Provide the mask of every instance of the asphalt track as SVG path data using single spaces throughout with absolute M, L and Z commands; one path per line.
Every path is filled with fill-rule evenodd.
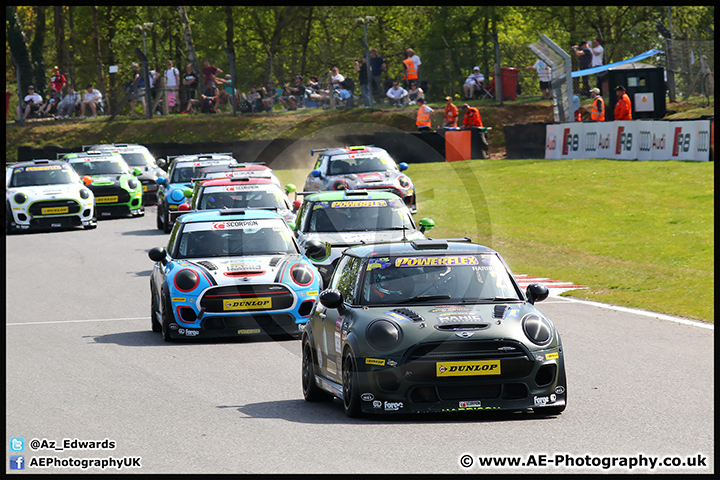
M 146 251 L 165 244 L 168 237 L 155 228 L 155 207 L 149 207 L 144 218 L 101 221 L 97 229 L 6 236 L 6 443 L 10 455 L 23 455 L 25 469 L 35 473 L 82 473 L 82 459 L 125 460 L 130 466 L 119 471 L 133 473 L 573 473 L 714 473 L 714 326 L 680 318 L 553 297 L 537 305 L 554 322 L 563 336 L 568 378 L 568 408 L 561 416 L 541 418 L 529 413 L 494 413 L 346 418 L 339 402 L 311 404 L 302 399 L 300 342 L 292 340 L 213 341 L 166 344 L 150 328 L 149 276 L 152 266 Z M 481 461 L 517 456 L 526 466 L 480 466 Z M 79 449 L 79 441 L 105 441 L 106 449 Z M 650 466 L 653 459 L 685 464 L 680 467 Z M 116 472 L 118 467 L 89 467 L 87 473 Z M 23 451 L 14 451 L 12 438 L 24 438 Z M 39 467 L 44 462 L 65 462 L 66 466 Z M 17 473 L 6 464 L 6 473 Z

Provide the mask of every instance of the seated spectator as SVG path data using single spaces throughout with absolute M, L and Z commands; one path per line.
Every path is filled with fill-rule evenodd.
M 268 112 L 272 111 L 272 108 L 278 99 L 278 93 L 272 81 L 268 81 L 266 87 L 263 87 L 262 96 L 262 101 L 264 109 Z
M 421 99 L 425 100 L 424 93 L 422 89 L 418 87 L 416 81 L 412 81 L 411 84 L 410 89 L 408 93 L 408 105 L 413 105 L 417 104 L 417 99 Z
M 237 94 L 234 88 L 230 74 L 226 74 L 224 79 L 217 78 L 217 83 L 223 84 L 223 88 L 219 92 L 219 106 L 223 106 L 227 104 L 229 108 L 228 111 L 232 113 L 232 107 L 230 103 L 232 96 Z
M 74 114 L 77 108 L 79 108 L 81 100 L 80 94 L 74 91 L 73 87 L 68 87 L 68 92 L 59 103 L 57 107 L 58 113 L 58 118 L 68 118 Z
M 408 96 L 408 92 L 404 88 L 400 87 L 398 81 L 394 80 L 392 83 L 392 87 L 387 91 L 386 95 L 389 99 L 391 105 L 398 107 L 403 106 Z
M 306 88 L 302 83 L 302 75 L 295 75 L 295 85 L 290 86 L 286 84 L 282 87 L 285 94 L 279 98 L 280 101 L 287 110 L 296 110 L 298 105 L 300 104 L 305 95 Z
M 339 95 L 340 99 L 340 103 L 339 107 L 343 108 L 353 108 L 354 104 L 353 97 L 351 93 L 347 88 L 346 82 L 340 82 L 337 87 L 338 89 L 337 91 Z
M 463 86 L 463 90 L 466 100 L 472 99 L 474 95 L 482 93 L 482 86 L 484 81 L 484 77 L 482 73 L 480 73 L 480 68 L 476 65 L 473 70 L 473 73 L 468 76 Z
M 242 113 L 252 113 L 253 109 L 252 105 L 248 97 L 244 92 L 238 91 L 236 98 L 236 106 L 238 110 Z
M 28 95 L 25 96 L 23 100 L 23 106 L 17 106 L 17 118 L 19 119 L 22 114 L 23 120 L 25 120 L 32 114 L 38 114 L 39 111 L 43 104 L 42 100 L 42 96 L 36 93 L 33 84 L 28 87 Z
M 194 110 L 194 104 L 193 100 L 195 100 L 198 86 L 198 75 L 193 69 L 192 63 L 186 66 L 186 72 L 184 77 L 182 83 L 186 89 L 186 96 L 188 100 L 186 109 L 181 113 L 189 113 Z
M 257 112 L 264 111 L 264 107 L 262 101 L 262 94 L 258 89 L 256 85 L 252 85 L 250 93 L 247 95 L 247 99 L 250 103 L 252 107 L 252 112 Z
M 102 96 L 101 92 L 93 88 L 92 84 L 88 84 L 86 88 L 87 92 L 84 96 L 84 98 L 80 105 L 81 107 L 81 119 L 86 119 L 85 112 L 86 107 L 88 107 L 92 113 L 92 117 L 97 117 L 97 109 L 99 104 L 102 100 Z
M 331 82 L 334 88 L 337 88 L 340 83 L 345 81 L 345 77 L 341 74 L 340 73 L 338 67 L 333 67 L 331 71 L 332 75 Z
M 46 117 L 53 116 L 57 113 L 58 97 L 57 91 L 55 89 L 51 89 L 49 98 L 47 102 L 40 108 L 38 112 L 40 116 L 44 116 Z
M 59 102 L 63 97 L 63 91 L 67 82 L 65 76 L 61 74 L 60 70 L 58 66 L 54 66 L 52 74 L 50 80 L 51 89 L 55 89 L 57 93 L 57 101 Z
M 219 97 L 219 93 L 218 89 L 216 85 L 213 81 L 208 81 L 206 84 L 206 88 L 201 97 L 201 111 L 204 113 L 216 113 L 217 111 Z

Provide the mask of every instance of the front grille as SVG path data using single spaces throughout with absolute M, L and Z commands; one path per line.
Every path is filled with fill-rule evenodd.
M 529 393 L 528 387 L 522 383 L 494 383 L 487 384 L 432 386 L 419 386 L 411 389 L 408 395 L 410 400 L 415 403 L 434 403 L 438 401 L 453 401 L 474 400 L 493 399 L 516 400 L 526 398 Z
M 68 212 L 59 215 L 75 214 L 79 213 L 81 207 L 79 203 L 73 200 L 68 199 L 64 200 L 55 200 L 39 201 L 32 204 L 29 208 L 29 213 L 33 216 L 42 216 L 42 208 L 59 208 L 66 207 L 68 208 Z
M 127 205 L 107 204 L 97 204 L 96 209 L 99 213 L 101 217 L 106 216 L 126 216 L 130 214 L 130 210 Z
M 285 285 L 267 285 L 257 284 L 255 285 L 243 285 L 221 286 L 209 289 L 202 297 L 200 304 L 208 313 L 251 313 L 258 310 L 280 310 L 290 308 L 295 300 L 292 293 Z M 269 307 L 256 309 L 252 308 L 237 310 L 224 310 L 224 301 L 229 300 L 243 300 L 266 299 L 270 299 Z
M 70 226 L 81 226 L 82 222 L 79 217 L 75 215 L 76 216 L 46 217 L 36 217 L 31 220 L 30 225 L 33 227 L 42 228 L 46 228 L 53 227 L 59 225 L 63 227 Z
M 202 320 L 202 327 L 208 330 L 247 330 L 260 329 L 267 333 L 297 332 L 294 315 L 286 314 L 254 314 L 252 315 L 238 315 L 211 317 Z
M 518 342 L 510 340 L 465 340 L 461 341 L 454 341 L 423 343 L 415 346 L 406 353 L 405 363 L 419 360 L 434 361 L 451 361 L 494 359 L 526 357 L 528 361 L 532 358 L 528 351 Z
M 95 186 L 91 185 L 90 188 L 95 196 L 96 197 L 102 197 L 117 196 L 119 201 L 112 203 L 126 203 L 130 201 L 130 194 L 124 189 L 118 186 Z M 103 205 L 103 204 L 98 202 L 98 205 Z

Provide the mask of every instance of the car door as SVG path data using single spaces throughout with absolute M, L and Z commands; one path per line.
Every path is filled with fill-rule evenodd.
M 323 371 L 330 378 L 339 382 L 342 375 L 341 369 L 342 363 L 342 326 L 346 316 L 351 315 L 352 309 L 346 309 L 342 314 L 336 309 L 324 309 L 325 318 L 320 315 L 323 335 L 322 342 L 322 352 L 326 360 Z M 330 288 L 339 290 L 343 295 L 345 307 L 356 303 L 355 298 L 356 284 L 360 271 L 361 259 L 349 256 L 343 256 L 340 261 L 330 284 Z

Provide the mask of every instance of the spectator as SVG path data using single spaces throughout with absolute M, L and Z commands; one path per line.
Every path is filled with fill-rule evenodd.
M 332 75 L 331 80 L 332 84 L 334 88 L 337 88 L 340 83 L 344 81 L 345 81 L 345 77 L 341 74 L 340 73 L 338 67 L 334 66 L 331 70 Z
M 465 96 L 465 100 L 471 100 L 476 93 L 482 93 L 482 86 L 484 81 L 484 77 L 480 70 L 479 66 L 475 66 L 472 73 L 468 76 L 463 86 L 463 91 Z
M 253 112 L 257 112 L 264 111 L 262 100 L 262 94 L 258 89 L 256 85 L 252 85 L 250 93 L 247 96 L 247 100 L 251 103 Z
M 412 48 L 408 48 L 406 51 L 408 59 L 409 59 L 413 62 L 416 72 L 418 76 L 418 82 L 420 82 L 421 74 L 421 72 L 420 67 L 422 63 L 419 56 L 415 54 L 414 50 Z
M 402 61 L 403 65 L 404 77 L 404 82 L 403 86 L 409 89 L 411 81 L 418 81 L 418 76 L 417 69 L 413 61 L 409 57 L 407 52 L 402 54 L 403 59 Z
M 580 106 L 580 99 L 578 95 L 573 95 L 573 102 L 574 120 L 578 122 L 582 121 Z
M 204 113 L 216 113 L 218 104 L 219 96 L 219 92 L 215 82 L 209 80 L 206 84 L 206 88 L 204 92 L 201 96 L 201 111 Z
M 301 101 L 304 97 L 306 88 L 303 84 L 301 75 L 295 75 L 295 85 L 291 86 L 286 84 L 283 87 L 285 95 L 280 97 L 279 99 L 283 106 L 288 110 L 296 110 Z
M 38 112 L 40 116 L 44 116 L 46 117 L 53 116 L 57 113 L 58 97 L 57 91 L 53 88 L 51 88 L 49 97 L 47 102 L 40 108 Z
M 605 111 L 604 102 L 602 96 L 600 96 L 600 88 L 594 88 L 590 90 L 591 94 L 591 98 L 593 99 L 591 114 L 591 121 L 605 121 Z
M 27 88 L 29 94 L 25 96 L 23 100 L 24 103 L 22 107 L 20 106 L 17 107 L 17 118 L 19 119 L 22 114 L 23 120 L 27 120 L 27 119 L 31 113 L 37 114 L 41 108 L 43 104 L 42 100 L 42 96 L 36 93 L 33 85 L 29 85 Z
M 73 88 L 70 86 L 67 93 L 58 104 L 58 118 L 68 118 L 75 113 L 76 110 L 80 105 L 81 98 L 79 93 L 75 92 Z
M 217 82 L 223 84 L 223 88 L 219 92 L 219 107 L 227 104 L 229 107 L 228 113 L 232 112 L 232 104 L 230 103 L 235 96 L 236 98 L 236 90 L 234 87 L 230 74 L 226 74 L 224 79 L 217 78 Z
M 370 48 L 370 56 L 371 84 L 372 84 L 371 89 L 376 101 L 382 101 L 383 97 L 383 87 L 382 74 L 387 68 L 385 61 L 379 54 L 378 50 L 375 48 Z
M 583 40 L 579 44 L 572 47 L 574 51 L 579 58 L 579 70 L 584 70 L 590 68 L 592 61 L 592 53 L 588 46 L 588 42 Z M 582 79 L 583 86 L 580 92 L 581 96 L 589 96 L 589 76 L 585 75 Z
M 445 96 L 446 106 L 444 112 L 444 128 L 449 129 L 457 129 L 457 120 L 459 116 L 458 109 L 452 102 L 452 98 L 449 96 Z
M 551 89 L 551 71 L 550 67 L 546 65 L 543 61 L 538 58 L 533 66 L 526 67 L 527 70 L 534 69 L 537 71 L 541 93 L 541 99 L 548 99 L 552 98 Z
M 138 63 L 134 62 L 131 65 L 130 81 L 126 83 L 126 87 L 129 91 L 130 97 L 130 116 L 135 116 L 135 109 L 136 101 L 141 101 L 143 108 L 143 115 L 147 115 L 147 107 L 145 97 L 145 82 L 142 73 L 139 69 Z M 137 83 L 133 83 L 137 81 Z
M 252 105 L 247 96 L 244 92 L 237 91 L 237 105 L 241 113 L 249 113 L 253 111 Z
M 356 58 L 354 62 L 355 69 L 358 73 L 358 77 L 361 89 L 361 94 L 363 98 L 365 108 L 370 108 L 370 101 L 371 81 L 369 77 L 369 72 L 366 55 L 361 56 L 361 64 Z
M 387 91 L 386 95 L 390 100 L 390 104 L 394 106 L 399 107 L 403 106 L 406 99 L 408 95 L 408 93 L 404 88 L 400 87 L 398 81 L 394 80 L 392 83 L 392 87 Z
M 63 94 L 65 86 L 67 82 L 65 76 L 61 74 L 59 67 L 55 66 L 53 70 L 52 74 L 50 78 L 50 82 L 51 90 L 54 89 L 57 93 L 57 101 L 59 102 L 63 98 Z
M 321 87 L 317 76 L 311 76 L 306 87 L 306 94 L 309 101 L 318 103 L 323 100 L 323 96 L 321 92 Z
M 201 69 L 204 76 L 204 85 L 207 85 L 209 81 L 215 82 L 215 78 L 223 73 L 223 71 L 216 67 L 211 65 L 209 59 L 205 59 L 203 62 L 205 66 Z
M 187 105 L 186 109 L 181 113 L 189 113 L 194 108 L 193 104 L 195 99 L 198 85 L 198 75 L 193 69 L 192 64 L 187 64 L 186 68 L 186 72 L 182 82 L 186 89 Z
M 624 86 L 620 85 L 616 87 L 616 91 L 617 101 L 615 105 L 614 112 L 614 120 L 632 120 L 632 116 L 631 103 L 628 95 L 626 94 L 626 90 Z
M 417 81 L 412 81 L 410 87 L 408 94 L 408 105 L 415 105 L 419 99 L 425 100 L 424 93 L 422 89 L 417 86 Z
M 464 116 L 463 119 L 463 125 L 462 129 L 469 129 L 474 128 L 483 127 L 481 117 L 479 111 L 476 107 L 470 107 L 467 103 L 462 106 Z
M 148 73 L 148 78 L 150 91 L 151 105 L 156 105 L 157 92 L 156 87 L 159 80 L 161 76 L 160 73 L 152 69 Z M 160 114 L 160 112 L 158 111 L 155 113 Z
M 270 112 L 272 111 L 273 106 L 276 102 L 278 98 L 278 93 L 273 83 L 270 79 L 262 90 L 262 103 L 265 111 Z
M 340 82 L 337 87 L 337 91 L 340 97 L 341 103 L 340 107 L 350 108 L 354 107 L 353 98 L 351 92 L 347 88 L 346 82 Z
M 167 99 L 168 113 L 176 113 L 178 104 L 178 93 L 180 82 L 178 69 L 174 67 L 172 61 L 168 60 L 166 64 L 167 68 L 164 73 L 165 83 L 165 98 Z
M 416 125 L 419 131 L 431 131 L 431 119 L 430 117 L 433 112 L 433 109 L 426 105 L 424 99 L 417 99 L 417 104 L 419 107 L 417 114 L 416 121 Z
M 604 49 L 600 43 L 600 39 L 595 37 L 592 41 L 592 49 L 591 47 L 592 57 L 591 68 L 598 67 L 604 64 Z M 602 72 L 596 75 L 597 88 L 600 89 L 602 88 L 602 83 L 604 78 L 607 74 L 607 72 Z
M 85 113 L 86 105 L 90 109 L 93 118 L 97 116 L 97 109 L 99 104 L 102 100 L 102 95 L 100 91 L 93 88 L 92 84 L 88 84 L 86 88 L 87 92 L 85 93 L 84 98 L 80 105 L 81 107 L 81 120 L 86 118 Z

